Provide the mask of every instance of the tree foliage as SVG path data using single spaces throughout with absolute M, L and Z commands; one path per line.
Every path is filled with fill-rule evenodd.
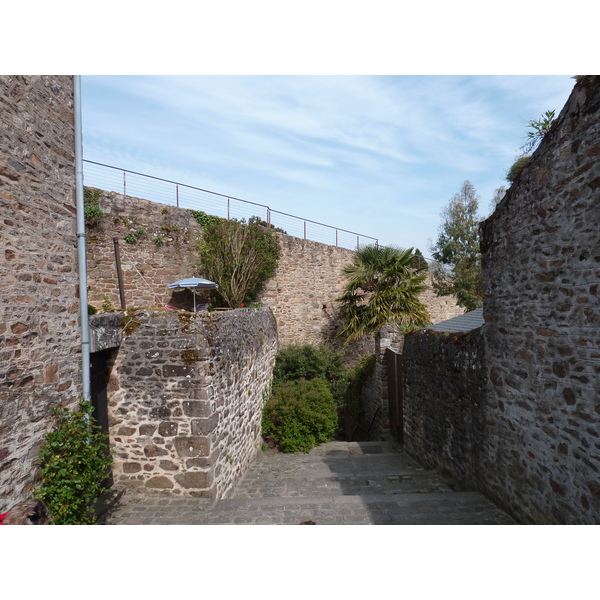
M 277 354 L 273 374 L 273 380 L 277 383 L 291 380 L 320 378 L 326 381 L 338 405 L 343 405 L 345 393 L 348 383 L 348 374 L 343 362 L 343 354 L 336 351 L 324 344 L 317 346 L 309 344 L 292 344 L 280 349 Z
M 482 306 L 481 265 L 481 256 L 479 246 L 479 221 L 477 216 L 478 198 L 474 187 L 469 181 L 465 181 L 459 193 L 454 195 L 442 213 L 442 219 L 436 244 L 431 249 L 435 262 L 431 269 L 434 291 L 440 296 L 455 295 L 459 306 L 472 310 Z
M 345 266 L 342 273 L 348 280 L 343 296 L 337 299 L 340 304 L 340 316 L 344 324 L 338 335 L 345 337 L 347 342 L 359 338 L 368 333 L 376 333 L 386 323 L 399 326 L 414 325 L 420 326 L 430 324 L 429 315 L 419 296 L 427 288 L 423 283 L 426 277 L 425 266 L 414 268 L 415 256 L 412 248 L 407 250 L 387 247 L 365 246 L 355 252 L 352 263 Z
M 229 307 L 234 308 L 253 301 L 261 290 L 264 283 L 275 271 L 281 252 L 279 241 L 274 229 L 257 223 L 246 223 L 242 220 L 217 219 L 208 221 L 203 230 L 203 235 L 197 246 L 200 260 L 198 267 L 201 275 L 219 284 L 218 292 Z

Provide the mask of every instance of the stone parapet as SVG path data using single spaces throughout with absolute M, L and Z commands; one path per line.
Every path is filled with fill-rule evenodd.
M 109 402 L 111 440 L 116 452 L 114 475 L 116 482 L 130 488 L 218 498 L 226 497 L 239 477 L 243 475 L 261 445 L 261 427 L 262 409 L 270 384 L 277 346 L 276 324 L 270 309 L 239 309 L 215 313 L 191 313 L 182 311 L 134 310 L 125 314 L 125 336 L 114 366 L 115 378 L 118 382 Z

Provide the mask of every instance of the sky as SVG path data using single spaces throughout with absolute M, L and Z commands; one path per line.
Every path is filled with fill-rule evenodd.
M 441 212 L 466 179 L 473 184 L 480 198 L 480 217 L 488 217 L 495 189 L 506 184 L 505 175 L 526 142 L 527 123 L 549 110 L 561 111 L 575 83 L 571 76 L 365 75 L 254 75 L 160 76 L 95 75 L 82 77 L 83 159 L 173 181 L 268 206 L 274 210 L 378 239 L 379 244 L 419 248 L 427 258 L 438 234 Z M 290 219 L 271 216 L 291 234 L 299 235 Z M 325 238 L 331 233 L 318 227 L 317 241 L 336 242 Z M 196 206 L 211 214 L 212 204 Z

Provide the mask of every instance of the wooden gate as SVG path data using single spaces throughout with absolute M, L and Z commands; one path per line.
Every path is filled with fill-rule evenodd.
M 389 406 L 390 433 L 397 438 L 400 443 L 403 443 L 403 355 L 396 352 L 389 348 L 385 351 L 387 370 L 388 398 Z

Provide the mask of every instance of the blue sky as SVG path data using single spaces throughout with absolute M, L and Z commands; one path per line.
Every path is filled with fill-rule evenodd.
M 250 76 L 82 76 L 82 103 L 84 159 L 183 183 L 268 206 L 272 209 L 377 238 L 381 244 L 420 248 L 425 256 L 430 256 L 429 241 L 436 241 L 441 211 L 465 180 L 470 180 L 479 194 L 481 216 L 487 216 L 495 189 L 506 183 L 503 177 L 526 141 L 527 121 L 550 109 L 561 110 L 575 84 L 571 76 L 407 76 Z

